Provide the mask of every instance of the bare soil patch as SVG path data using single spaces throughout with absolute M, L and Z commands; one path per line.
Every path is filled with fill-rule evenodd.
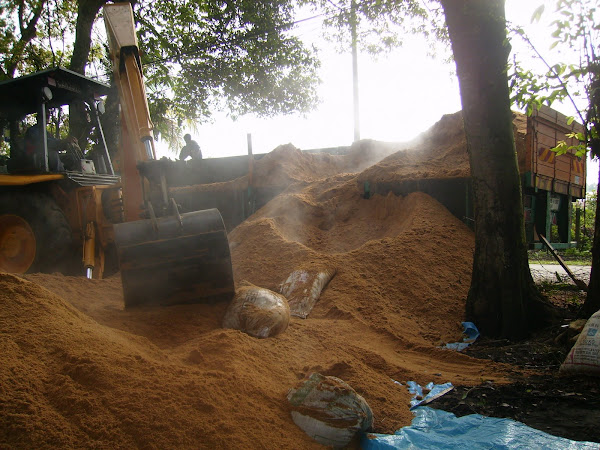
M 600 442 L 600 390 L 597 377 L 585 376 L 560 376 L 558 370 L 573 344 L 573 334 L 569 334 L 563 326 L 576 319 L 576 311 L 585 299 L 585 294 L 570 285 L 551 286 L 546 285 L 543 291 L 555 306 L 560 319 L 553 325 L 532 335 L 529 339 L 521 342 L 481 339 L 467 349 L 464 354 L 476 358 L 505 363 L 520 369 L 514 373 L 512 383 L 501 385 L 485 381 L 476 386 L 459 385 L 454 390 L 434 402 L 430 406 L 452 412 L 458 416 L 476 413 L 492 417 L 511 418 L 550 434 L 574 440 Z

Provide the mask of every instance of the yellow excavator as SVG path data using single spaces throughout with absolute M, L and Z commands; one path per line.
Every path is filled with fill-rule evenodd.
M 100 119 L 104 109 L 103 97 L 109 94 L 109 86 L 66 69 L 54 68 L 0 83 L 0 119 L 9 124 L 10 157 L 0 164 L 0 271 L 16 273 L 60 271 L 67 262 L 70 249 L 78 249 L 81 273 L 90 278 L 102 278 L 108 261 L 115 253 L 122 279 L 125 306 L 207 302 L 229 299 L 235 293 L 228 240 L 222 217 L 217 209 L 184 212 L 170 196 L 162 161 L 156 159 L 152 130 L 131 6 L 127 3 L 105 4 L 104 15 L 114 72 L 114 80 L 119 93 L 121 129 L 119 151 L 113 161 L 108 151 Z M 95 136 L 95 146 L 87 152 L 82 151 L 75 139 L 48 132 L 48 118 L 64 112 L 64 105 L 81 104 Z M 24 132 L 23 124 L 31 125 Z

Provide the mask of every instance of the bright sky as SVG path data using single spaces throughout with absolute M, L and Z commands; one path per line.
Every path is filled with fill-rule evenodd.
M 361 137 L 387 141 L 406 141 L 426 130 L 444 115 L 461 109 L 458 84 L 453 65 L 429 58 L 423 38 L 408 37 L 403 47 L 376 60 L 365 54 L 359 54 L 360 126 Z M 296 32 L 305 42 L 318 42 L 321 46 L 321 84 L 319 90 L 322 101 L 318 109 L 304 117 L 295 115 L 264 119 L 246 116 L 234 121 L 223 116 L 217 117 L 213 123 L 205 124 L 189 131 L 202 148 L 204 157 L 217 157 L 247 154 L 247 132 L 252 134 L 253 150 L 255 154 L 269 152 L 279 145 L 290 143 L 301 149 L 321 148 L 350 145 L 353 139 L 353 115 L 351 53 L 340 55 L 322 41 L 320 20 L 311 20 L 299 25 Z M 543 2 L 547 4 L 546 19 L 552 10 L 550 0 L 506 0 L 507 20 L 524 27 L 534 44 L 542 54 L 547 53 L 550 43 L 547 21 L 532 26 L 530 19 L 534 10 Z M 588 163 L 588 183 L 598 183 L 598 162 Z M 573 115 L 573 109 L 568 105 L 554 104 L 555 108 L 568 115 Z M 159 146 L 159 156 L 175 157 L 173 153 Z M 513 40 L 513 49 L 520 45 Z

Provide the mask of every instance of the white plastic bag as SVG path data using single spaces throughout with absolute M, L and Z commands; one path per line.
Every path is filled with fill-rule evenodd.
M 593 375 L 600 375 L 600 311 L 596 311 L 588 320 L 577 340 L 564 361 L 560 368 L 560 372 L 567 373 L 577 373 Z
M 303 270 L 297 270 L 291 273 L 287 280 L 280 285 L 279 290 L 287 299 L 290 307 L 291 315 L 305 319 L 314 307 L 319 298 L 322 291 L 337 271 L 333 269 L 331 270 L 325 270 L 317 272 L 310 272 Z
M 289 391 L 288 399 L 292 407 L 291 415 L 295 423 L 311 437 L 321 444 L 338 448 L 346 446 L 358 431 L 365 431 L 373 425 L 373 417 L 371 409 L 363 397 L 356 393 L 349 385 L 339 378 L 312 373 L 308 379 L 303 382 L 296 388 Z
M 253 286 L 245 286 L 238 289 L 226 312 L 223 322 L 223 327 L 237 329 L 255 337 L 264 338 L 277 335 L 286 330 L 290 320 L 290 310 L 287 301 L 285 297 L 277 293 L 264 288 Z

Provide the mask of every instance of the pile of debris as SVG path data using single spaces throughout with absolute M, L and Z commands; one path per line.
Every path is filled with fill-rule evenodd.
M 22 277 L 0 274 L 0 442 L 15 447 L 169 447 L 256 448 L 256 442 L 291 449 L 320 447 L 292 421 L 289 390 L 314 373 L 340 378 L 368 403 L 373 415 L 373 431 L 388 434 L 411 422 L 410 393 L 395 381 L 444 382 L 474 386 L 483 378 L 500 383 L 508 381 L 511 368 L 443 349 L 443 344 L 461 339 L 465 297 L 469 288 L 474 240 L 472 232 L 434 199 L 420 192 L 403 197 L 375 195 L 366 200 L 359 184 L 360 173 L 347 173 L 350 166 L 357 165 L 360 153 L 330 159 L 331 166 L 318 168 L 317 158 L 288 148 L 278 150 L 255 169 L 264 181 L 294 179 L 288 188 L 231 232 L 229 236 L 236 287 L 247 283 L 278 292 L 295 272 L 334 274 L 303 319 L 292 315 L 287 326 L 276 335 L 262 340 L 235 329 L 222 327 L 228 304 L 182 305 L 165 308 L 124 309 L 119 276 L 100 281 L 38 273 Z M 416 149 L 398 152 L 367 171 L 381 170 L 395 158 L 420 158 Z M 314 158 L 316 166 L 305 166 L 306 158 Z

